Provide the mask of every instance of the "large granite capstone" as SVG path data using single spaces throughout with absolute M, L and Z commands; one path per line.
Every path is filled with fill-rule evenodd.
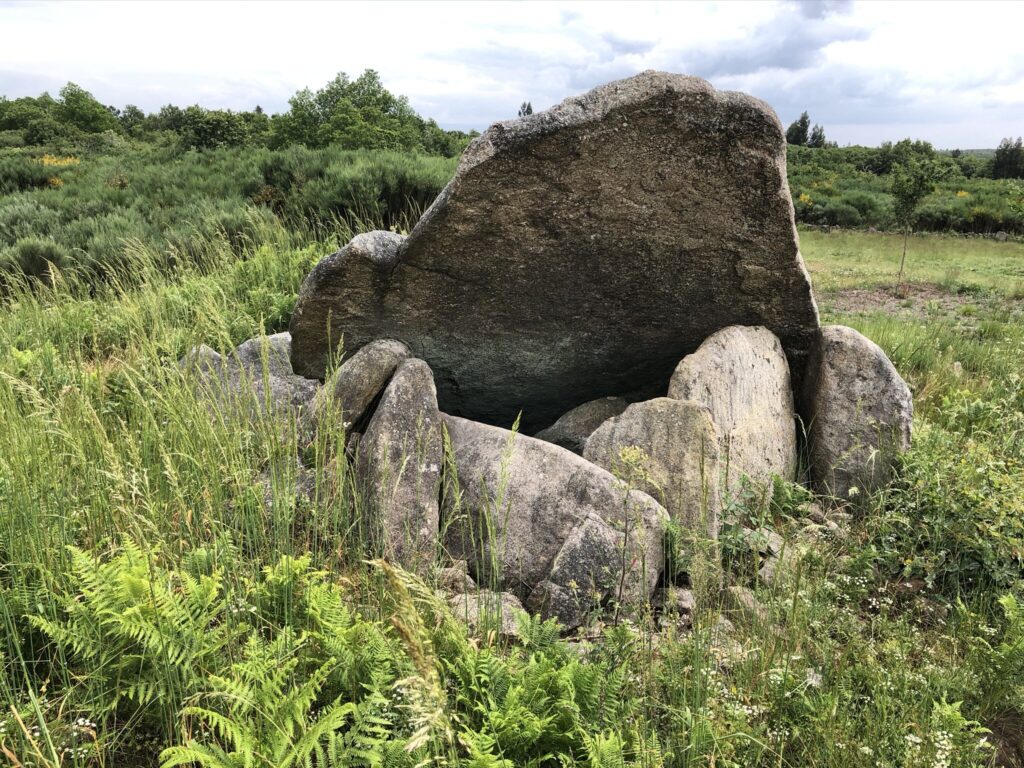
M 316 267 L 303 285 L 291 325 L 293 366 L 302 375 L 323 378 L 329 356 L 343 339 L 346 355 L 377 338 L 399 339 L 434 370 L 442 411 L 508 427 L 522 410 L 524 431 L 535 432 L 578 404 L 604 396 L 648 397 L 664 393 L 675 365 L 714 332 L 729 325 L 765 326 L 780 338 L 798 382 L 818 328 L 818 315 L 799 251 L 785 169 L 786 147 L 780 120 L 765 103 L 740 93 L 715 91 L 704 79 L 649 71 L 568 99 L 546 112 L 495 124 L 466 149 L 455 176 L 406 239 L 386 232 L 363 235 Z

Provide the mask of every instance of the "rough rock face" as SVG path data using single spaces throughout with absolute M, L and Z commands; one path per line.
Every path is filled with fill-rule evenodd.
M 619 397 L 606 397 L 584 403 L 564 414 L 550 427 L 537 433 L 535 437 L 560 446 L 581 455 L 588 437 L 604 422 L 622 413 L 628 405 L 628 401 Z
M 264 347 L 266 348 L 266 368 L 271 375 L 280 377 L 295 376 L 290 360 L 291 334 L 287 332 L 282 332 L 265 337 L 255 337 L 244 342 L 236 348 L 235 355 L 242 367 L 252 372 L 263 371 Z
M 336 409 L 341 412 L 345 424 L 352 430 L 362 429 L 373 403 L 380 394 L 402 361 L 410 357 L 409 349 L 401 342 L 389 339 L 381 339 L 365 345 L 354 355 L 342 363 L 318 393 L 313 405 L 314 413 L 319 421 L 327 408 Z
M 267 337 L 259 337 L 245 341 L 229 355 L 223 356 L 204 344 L 192 349 L 179 361 L 179 365 L 196 376 L 199 387 L 197 395 L 219 408 L 235 409 L 243 413 L 265 412 L 269 403 L 271 408 L 282 411 L 309 408 L 320 386 L 317 381 L 294 375 L 288 355 L 291 334 L 282 333 Z M 266 363 L 264 366 L 264 345 L 266 345 Z
M 496 584 L 527 600 L 528 607 L 546 617 L 555 616 L 569 628 L 577 626 L 593 606 L 611 598 L 626 603 L 651 596 L 663 564 L 663 537 L 668 514 L 650 496 L 635 490 L 627 494 L 612 474 L 555 445 L 495 427 L 445 415 L 444 419 L 451 441 L 460 495 L 454 493 L 455 477 L 445 480 L 445 547 L 454 558 L 465 559 L 479 584 Z M 628 564 L 622 589 L 619 593 L 623 562 Z
M 913 404 L 911 391 L 882 350 L 874 343 L 855 330 L 844 326 L 827 326 L 822 328 L 820 345 L 808 374 L 805 399 L 810 409 L 809 437 L 812 480 L 818 492 L 845 500 L 850 498 L 850 489 L 854 487 L 865 494 L 881 488 L 890 481 L 894 462 L 910 446 Z
M 764 327 L 731 326 L 713 334 L 693 353 L 680 362 L 672 377 L 668 393 L 670 398 L 700 402 L 707 406 L 719 431 L 723 471 L 727 471 L 726 486 L 734 493 L 740 489 L 744 475 L 759 484 L 769 482 L 774 474 L 791 481 L 794 477 L 797 461 L 797 441 L 789 367 L 781 344 L 776 336 Z
M 360 443 L 357 469 L 374 506 L 380 526 L 385 556 L 406 568 L 424 574 L 433 562 L 438 543 L 439 527 L 439 507 L 438 500 L 443 456 L 442 425 L 432 373 L 426 363 L 417 359 L 408 359 L 401 363 L 387 387 Z
M 631 404 L 620 416 L 607 421 L 590 436 L 583 457 L 597 465 L 622 474 L 630 472 L 621 459 L 621 450 L 633 447 L 641 449 L 645 455 L 642 467 L 646 476 L 636 478 L 639 488 L 663 503 L 672 518 L 686 529 L 716 540 L 718 535 L 720 505 L 719 488 L 719 436 L 707 408 L 695 402 L 663 398 Z
M 453 615 L 462 620 L 475 632 L 494 631 L 503 639 L 510 640 L 520 637 L 518 625 L 519 614 L 524 610 L 522 604 L 513 594 L 506 592 L 496 593 L 486 589 L 475 591 L 466 591 L 452 596 L 447 600 Z
M 573 406 L 607 395 L 662 392 L 676 364 L 714 332 L 729 325 L 763 325 L 780 337 L 797 379 L 818 329 L 817 312 L 798 247 L 785 170 L 786 147 L 779 119 L 765 103 L 743 94 L 717 91 L 700 78 L 646 71 L 567 100 L 548 111 L 494 125 L 469 146 L 454 177 L 405 241 L 387 232 L 362 235 L 318 265 L 304 283 L 292 321 L 292 360 L 297 372 L 322 379 L 332 344 L 344 337 L 346 348 L 357 349 L 376 338 L 398 338 L 436 371 L 439 402 L 446 412 L 508 426 L 522 409 L 524 432 L 547 426 Z

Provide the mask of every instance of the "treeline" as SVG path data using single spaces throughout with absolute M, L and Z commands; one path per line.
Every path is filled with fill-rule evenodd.
M 1019 140 L 1007 140 L 991 155 L 957 151 L 939 153 L 927 142 L 907 139 L 896 143 L 887 142 L 876 148 L 823 146 L 815 147 L 792 145 L 788 146 L 788 176 L 798 221 L 808 224 L 859 228 L 897 229 L 898 225 L 892 190 L 893 170 L 926 164 L 934 183 L 934 190 L 924 198 L 913 214 L 912 229 L 970 234 L 1024 234 L 1024 185 L 1013 180 L 1024 176 L 1024 151 Z
M 175 142 L 188 149 L 213 149 L 227 147 L 266 147 L 273 150 L 295 144 L 313 148 L 371 149 L 423 153 L 448 157 L 457 156 L 475 134 L 441 129 L 434 120 L 420 117 L 404 96 L 396 96 L 385 88 L 376 70 L 367 70 L 354 81 L 342 72 L 320 90 L 301 89 L 290 99 L 288 111 L 270 116 L 258 105 L 251 111 L 209 109 L 196 105 L 183 108 L 170 104 L 149 115 L 133 104 L 120 109 L 102 104 L 91 93 L 71 82 L 61 89 L 56 99 L 49 94 L 11 99 L 0 96 L 0 147 L 42 146 L 64 148 L 107 149 L 126 139 L 155 143 Z
M 968 178 L 983 177 L 998 179 L 1013 179 L 1024 178 L 1024 137 L 1007 137 L 1002 140 L 995 152 L 981 151 L 964 151 L 957 149 L 941 154 L 953 161 L 947 168 Z M 907 160 L 911 155 L 933 157 L 937 154 L 930 143 L 922 141 L 912 141 L 908 139 L 895 144 L 886 142 L 876 149 L 857 146 L 843 148 L 851 162 L 858 170 L 883 175 L 889 174 L 894 164 Z M 792 147 L 805 147 L 815 149 L 839 149 L 838 144 L 827 139 L 823 125 L 815 124 L 812 129 L 809 115 L 806 111 L 786 129 L 786 142 Z

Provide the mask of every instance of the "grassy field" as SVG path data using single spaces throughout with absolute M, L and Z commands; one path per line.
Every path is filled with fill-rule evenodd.
M 908 241 L 905 275 L 906 282 L 938 285 L 944 292 L 969 293 L 983 289 L 1014 298 L 1024 298 L 1024 242 L 1006 241 L 950 235 L 921 234 L 911 236 Z M 870 233 L 854 230 L 833 230 L 829 232 L 812 229 L 800 229 L 801 249 L 819 297 L 849 289 L 894 288 L 903 249 L 903 236 L 899 234 Z
M 0 695 L 0 754 L 13 766 L 497 766 L 817 766 L 837 768 L 1011 765 L 1024 718 L 1024 333 L 1020 289 L 1023 246 L 932 236 L 912 239 L 906 292 L 891 294 L 901 243 L 889 234 L 802 232 L 802 244 L 827 321 L 850 323 L 881 344 L 914 387 L 916 440 L 893 487 L 867 503 L 846 534 L 807 538 L 808 495 L 799 486 L 780 484 L 770 500 L 748 500 L 734 515 L 782 534 L 791 553 L 784 577 L 769 589 L 750 578 L 748 555 L 728 531 L 721 542 L 735 582 L 754 586 L 766 614 L 737 616 L 731 642 L 721 639 L 718 603 L 701 607 L 689 632 L 647 613 L 617 624 L 598 617 L 579 637 L 559 639 L 553 626 L 525 619 L 519 644 L 466 629 L 427 583 L 368 559 L 360 534 L 364 503 L 351 481 L 340 428 L 308 445 L 269 413 L 254 419 L 211 415 L 175 362 L 192 344 L 205 343 L 224 351 L 252 335 L 286 328 L 301 280 L 318 259 L 350 236 L 346 230 L 290 232 L 263 219 L 240 244 L 214 232 L 195 245 L 201 257 L 167 277 L 160 254 L 138 244 L 128 255 L 132 279 L 92 287 L 59 277 L 50 288 L 19 289 L 0 310 Z M 299 501 L 295 487 L 312 479 L 313 502 Z

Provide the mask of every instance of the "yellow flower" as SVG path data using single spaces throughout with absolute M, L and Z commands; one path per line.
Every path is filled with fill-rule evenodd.
M 966 198 L 971 196 L 970 193 L 965 190 L 960 190 L 956 192 L 956 197 L 959 198 Z
M 814 205 L 812 199 L 810 195 L 806 193 L 801 193 L 798 199 L 800 203 L 810 206 Z
M 80 164 L 80 160 L 74 156 L 56 156 L 48 154 L 44 154 L 40 160 L 41 164 L 45 166 L 56 167 L 66 167 Z
M 56 188 L 63 186 L 64 182 L 59 176 L 53 176 L 48 179 L 49 186 Z

